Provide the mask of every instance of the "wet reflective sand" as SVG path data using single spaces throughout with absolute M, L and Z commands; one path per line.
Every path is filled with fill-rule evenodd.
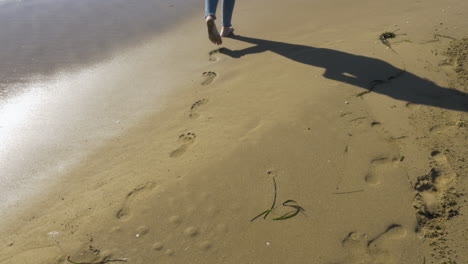
M 0 142 L 0 167 L 3 171 L 0 175 L 0 212 L 31 195 L 43 192 L 42 188 L 50 183 L 52 175 L 63 174 L 69 166 L 77 162 L 87 152 L 104 140 L 123 131 L 145 113 L 156 111 L 162 103 L 162 96 L 171 88 L 167 83 L 171 77 L 165 65 L 173 65 L 165 61 L 171 52 L 163 34 L 188 17 L 193 15 L 193 1 L 91 1 L 35 0 L 31 1 L 6 1 L 0 4 Z

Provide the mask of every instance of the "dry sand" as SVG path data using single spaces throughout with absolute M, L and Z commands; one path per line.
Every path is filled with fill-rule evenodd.
M 179 76 L 175 65 L 173 82 L 180 84 L 163 110 L 148 117 L 87 156 L 43 196 L 23 207 L 1 227 L 0 264 L 39 263 L 85 263 L 243 263 L 468 263 L 467 172 L 467 53 L 468 2 L 460 0 L 448 2 L 369 1 L 291 1 L 287 4 L 262 0 L 253 2 L 238 2 L 235 13 L 236 39 L 224 39 L 223 49 L 208 53 L 215 48 L 207 42 L 203 19 L 195 17 L 173 29 L 169 40 L 193 71 Z M 283 206 L 283 202 L 292 199 L 306 211 L 286 220 L 273 220 L 295 208 Z M 396 30 L 399 35 L 390 41 L 391 50 L 377 39 L 382 32 Z M 276 206 L 266 218 L 251 219 L 270 207 L 275 195 L 272 178 L 277 184 Z M 181 60 L 176 52 L 173 60 Z M 152 65 L 144 65 L 149 73 Z

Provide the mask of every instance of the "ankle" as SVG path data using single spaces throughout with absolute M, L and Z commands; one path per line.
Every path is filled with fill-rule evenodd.
M 205 18 L 206 20 L 206 22 L 213 20 L 213 22 L 216 18 L 214 16 L 210 15 Z

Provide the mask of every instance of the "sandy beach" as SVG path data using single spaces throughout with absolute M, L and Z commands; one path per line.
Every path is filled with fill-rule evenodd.
M 0 154 L 3 174 L 1 179 L 0 264 L 129 263 L 217 263 L 440 264 L 468 263 L 468 206 L 467 201 L 468 113 L 468 2 L 460 0 L 444 1 L 314 1 L 296 0 L 288 1 L 237 1 L 233 21 L 237 34 L 218 47 L 207 40 L 202 4 L 187 3 L 183 17 L 166 29 L 137 31 L 106 54 L 94 53 L 79 60 L 54 58 L 45 65 L 31 64 L 17 75 L 3 74 L 0 114 L 0 136 L 5 143 Z M 23 119 L 7 118 L 8 109 L 13 112 L 24 108 L 30 109 Z M 379 38 L 383 32 L 394 32 L 396 36 L 383 42 Z M 26 96 L 44 98 L 32 107 Z M 144 25 L 149 14 L 143 12 L 136 25 Z M 19 95 L 4 92 L 20 85 Z M 10 66 L 1 64 L 2 73 L 8 73 Z M 17 65 L 28 65 L 20 59 Z

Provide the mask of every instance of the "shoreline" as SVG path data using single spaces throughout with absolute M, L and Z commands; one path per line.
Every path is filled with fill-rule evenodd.
M 125 258 L 130 262 L 143 263 L 157 260 L 163 263 L 242 263 L 246 262 L 299 263 L 305 260 L 316 263 L 413 263 L 467 260 L 467 256 L 463 251 L 463 232 L 453 232 L 455 226 L 467 226 L 466 203 L 455 196 L 466 193 L 466 169 L 461 160 L 467 154 L 462 142 L 466 139 L 466 113 L 463 109 L 463 87 L 452 86 L 454 70 L 450 67 L 437 68 L 443 58 L 439 56 L 449 45 L 449 40 L 440 40 L 434 44 L 420 44 L 416 41 L 393 44 L 398 56 L 375 39 L 385 22 L 376 25 L 368 32 L 360 32 L 354 27 L 373 20 L 373 16 L 346 24 L 346 15 L 326 28 L 326 11 L 303 24 L 301 28 L 291 28 L 289 23 L 278 24 L 275 32 L 266 31 L 272 19 L 265 10 L 256 17 L 261 23 L 251 29 L 247 10 L 258 8 L 262 3 L 239 4 L 236 8 L 238 31 L 256 38 L 257 44 L 235 39 L 225 39 L 224 51 L 210 55 L 203 25 L 184 34 L 197 21 L 193 18 L 168 34 L 167 45 L 180 52 L 167 55 L 166 71 L 173 74 L 163 77 L 174 86 L 159 114 L 150 114 L 122 134 L 112 138 L 72 169 L 47 196 L 38 201 L 2 233 L 3 256 L 0 263 L 66 263 L 67 256 L 80 263 Z M 360 76 L 351 68 L 346 69 L 348 82 L 326 73 L 343 65 L 354 66 L 342 60 L 340 64 L 317 65 L 317 60 L 301 60 L 318 56 L 329 57 L 339 53 L 340 58 L 372 58 L 410 72 L 379 86 L 370 93 L 357 97 L 364 89 L 359 83 L 387 76 L 369 68 L 369 76 Z M 271 217 L 279 217 L 288 210 L 280 206 L 283 201 L 292 199 L 305 209 L 305 213 L 284 221 L 267 218 L 249 222 L 252 218 L 270 205 L 273 195 L 272 176 L 277 180 L 278 203 Z M 444 97 L 421 104 L 402 89 L 407 83 L 426 84 L 430 81 Z M 426 40 L 433 32 L 433 25 L 415 26 L 411 24 L 402 29 L 413 40 Z M 402 12 L 424 21 L 427 11 L 404 10 L 394 7 L 388 14 Z M 153 65 L 149 57 L 145 64 L 137 60 L 132 61 L 143 72 Z M 296 20 L 310 17 L 305 10 L 298 10 Z M 320 3 L 320 8 L 330 11 L 334 4 Z M 151 54 L 152 48 L 150 43 L 147 50 L 134 58 Z M 448 87 L 459 89 L 460 95 L 450 94 Z M 148 75 L 141 75 L 141 84 L 148 83 Z M 279 11 L 281 5 L 275 1 L 271 8 Z M 367 11 L 376 9 L 380 4 L 374 3 Z M 450 24 L 462 29 L 463 22 Z M 348 9 L 332 9 L 339 14 Z M 298 9 L 292 5 L 282 11 Z M 468 32 L 457 32 L 462 38 Z
M 118 56 L 111 59 L 77 71 L 66 72 L 28 83 L 22 84 L 20 91 L 10 91 L 10 93 L 18 93 L 9 98 L 7 96 L 0 106 L 1 131 L 0 136 L 3 145 L 0 154 L 0 166 L 2 170 L 1 197 L 3 201 L 0 210 L 8 210 L 21 205 L 26 197 L 30 197 L 31 193 L 38 195 L 47 187 L 55 176 L 65 174 L 91 152 L 98 148 L 110 138 L 117 136 L 146 116 L 156 113 L 162 109 L 166 103 L 166 98 L 180 86 L 190 84 L 190 80 L 174 83 L 175 75 L 169 67 L 177 68 L 184 75 L 196 63 L 173 55 L 176 51 L 167 44 L 178 37 L 163 31 L 159 36 L 153 39 L 146 44 L 127 49 Z M 176 25 L 171 32 L 181 31 Z M 146 67 L 156 69 L 150 71 Z M 186 63 L 181 67 L 176 65 Z

